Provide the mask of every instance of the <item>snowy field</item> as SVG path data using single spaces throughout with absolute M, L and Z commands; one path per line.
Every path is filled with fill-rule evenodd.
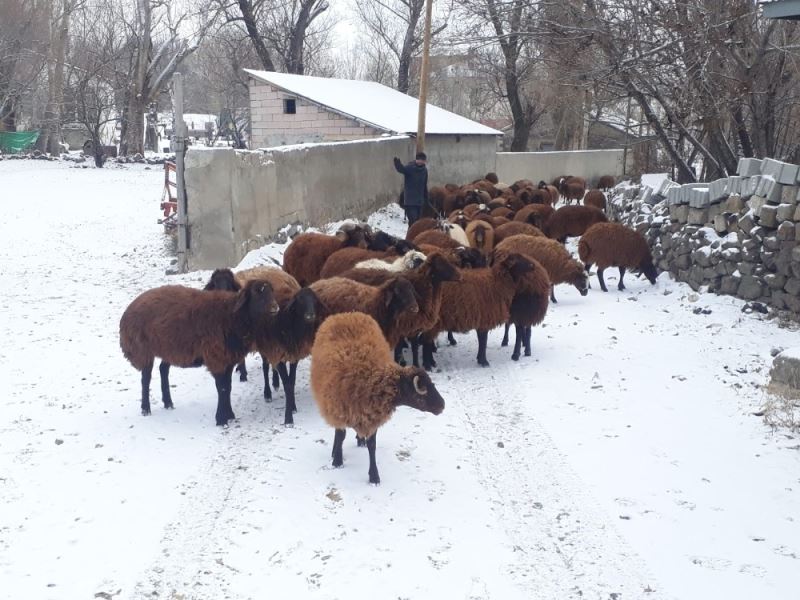
M 139 415 L 139 374 L 121 357 L 117 322 L 126 305 L 141 291 L 167 282 L 201 286 L 208 273 L 166 277 L 170 245 L 156 221 L 163 174 L 159 168 L 74 169 L 60 163 L 0 161 L 0 260 L 3 285 L 0 289 L 0 373 L 7 384 L 0 442 L 0 597 L 12 599 L 156 598 L 465 599 L 797 599 L 800 586 L 800 439 L 767 428 L 757 416 L 774 348 L 797 345 L 798 333 L 760 315 L 741 313 L 741 300 L 700 294 L 662 275 L 655 287 L 630 276 L 627 291 L 617 293 L 615 276 L 608 276 L 610 293 L 600 293 L 595 277 L 588 297 L 562 286 L 542 328 L 534 329 L 534 356 L 514 363 L 497 330 L 489 337 L 490 370 L 477 367 L 475 336 L 458 336 L 458 346 L 439 348 L 440 371 L 431 376 L 448 404 L 440 417 L 400 409 L 377 438 L 381 486 L 367 485 L 368 454 L 347 435 L 344 469 L 329 467 L 333 431 L 320 419 L 308 388 L 306 363 L 299 368 L 295 428 L 283 428 L 283 392 L 269 405 L 262 400 L 260 365 L 251 357 L 251 381 L 233 384 L 233 404 L 238 420 L 226 430 L 214 427 L 216 394 L 212 378 L 203 370 L 173 370 L 175 411 L 155 407 L 150 418 Z M 393 232 L 403 230 L 396 212 L 386 211 L 373 219 Z

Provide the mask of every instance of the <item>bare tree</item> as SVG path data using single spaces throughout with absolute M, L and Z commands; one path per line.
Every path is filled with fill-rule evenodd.
M 116 86 L 120 79 L 117 65 L 127 49 L 125 37 L 120 25 L 119 13 L 114 9 L 113 4 L 98 3 L 94 6 L 76 12 L 74 20 L 74 40 L 67 56 L 68 64 L 66 75 L 66 94 L 65 113 L 70 114 L 78 122 L 84 125 L 91 138 L 96 167 L 103 167 L 105 158 L 104 149 L 104 130 L 117 121 L 118 115 L 116 108 L 120 90 Z
M 132 69 L 130 85 L 126 92 L 122 120 L 121 154 L 142 153 L 144 149 L 144 115 L 148 105 L 153 102 L 183 61 L 195 52 L 214 23 L 213 14 L 205 4 L 190 10 L 174 11 L 171 5 L 160 0 L 136 0 L 134 13 L 125 18 L 129 33 Z
M 315 38 L 324 37 L 327 30 L 326 25 L 315 29 L 314 24 L 320 22 L 320 18 L 330 7 L 328 0 L 283 0 L 276 2 L 265 0 L 217 0 L 217 6 L 227 22 L 243 24 L 264 69 L 268 71 L 282 70 L 289 73 L 304 74 L 306 70 L 306 56 L 309 50 L 309 46 L 314 44 Z
M 397 71 L 396 88 L 403 93 L 409 93 L 412 59 L 422 46 L 424 20 L 422 16 L 426 0 L 356 0 L 356 8 L 360 20 L 372 34 L 377 35 L 379 39 L 392 54 L 397 62 Z M 452 6 L 446 4 L 439 12 L 436 25 L 432 25 L 431 36 L 433 41 L 446 29 Z
M 0 131 L 16 131 L 18 114 L 22 98 L 36 87 L 45 64 L 47 32 L 47 15 L 48 5 L 43 2 L 34 2 L 23 0 L 8 0 L 0 4 Z

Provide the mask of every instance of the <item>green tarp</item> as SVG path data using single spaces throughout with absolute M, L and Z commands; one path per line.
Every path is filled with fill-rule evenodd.
M 39 136 L 39 131 L 17 132 L 4 132 L 0 131 L 0 150 L 7 153 L 16 153 L 35 143 Z

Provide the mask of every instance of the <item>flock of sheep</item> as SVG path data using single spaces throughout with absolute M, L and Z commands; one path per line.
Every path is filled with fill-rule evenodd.
M 264 398 L 271 401 L 269 366 L 273 368 L 273 388 L 283 385 L 286 401 L 284 424 L 294 423 L 296 363 L 311 356 L 311 389 L 323 418 L 334 428 L 333 467 L 342 466 L 342 446 L 348 426 L 356 431 L 358 444 L 368 446 L 370 483 L 380 482 L 375 459 L 376 431 L 401 404 L 438 415 L 445 405 L 427 372 L 435 367 L 436 338 L 446 331 L 449 344 L 456 345 L 452 333 L 477 331 L 479 364 L 487 368 L 487 332 L 504 324 L 503 346 L 508 345 L 510 325 L 516 328 L 512 360 L 531 355 L 531 329 L 544 320 L 556 284 L 569 283 L 586 296 L 590 266 L 596 265 L 600 287 L 606 292 L 603 269 L 618 266 L 620 291 L 626 269 L 641 273 L 654 283 L 657 274 L 644 236 L 605 218 L 605 195 L 601 189 L 586 190 L 585 180 L 564 175 L 551 184 L 523 180 L 505 186 L 492 174 L 464 186 L 431 187 L 429 213 L 410 227 L 404 240 L 359 223 L 345 224 L 333 235 L 306 232 L 295 237 L 284 253 L 283 268 L 263 266 L 232 273 L 230 269 L 215 270 L 204 290 L 171 285 L 145 291 L 128 306 L 119 324 L 122 353 L 141 374 L 141 414 L 150 415 L 149 389 L 154 361 L 158 357 L 163 407 L 173 408 L 169 382 L 169 367 L 206 367 L 214 377 L 218 395 L 216 425 L 224 425 L 235 418 L 230 401 L 234 368 L 246 380 L 245 356 L 258 351 L 263 359 Z M 566 238 L 580 236 L 578 262 L 564 246 Z M 612 188 L 614 178 L 600 178 L 598 188 Z M 410 345 L 412 366 L 407 366 L 403 353 Z M 561 198 L 565 205 L 553 209 Z

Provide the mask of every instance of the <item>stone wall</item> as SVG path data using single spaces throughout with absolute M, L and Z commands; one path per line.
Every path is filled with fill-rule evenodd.
M 748 301 L 756 301 L 780 310 L 788 310 L 800 318 L 800 170 L 798 166 L 770 159 L 741 159 L 737 175 L 708 183 L 680 186 L 666 179 L 657 191 L 646 186 L 627 188 L 613 198 L 610 209 L 612 216 L 644 233 L 651 246 L 656 265 L 697 290 L 704 287 L 713 292 L 733 295 Z
M 265 82 L 250 78 L 251 138 L 250 147 L 254 149 L 293 144 L 329 141 L 342 141 L 375 137 L 379 136 L 382 132 L 357 121 L 327 110 L 315 104 L 272 86 Z M 287 98 L 295 100 L 296 114 L 288 114 L 284 113 L 284 102 Z

